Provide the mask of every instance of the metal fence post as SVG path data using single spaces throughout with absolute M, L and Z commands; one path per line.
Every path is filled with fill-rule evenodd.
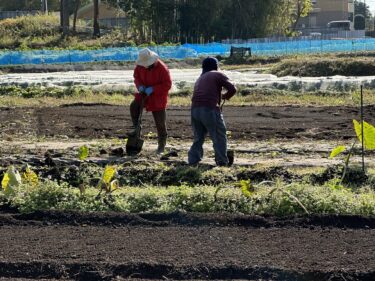
M 364 147 L 364 113 L 363 106 L 364 108 L 363 101 L 363 85 L 361 85 L 361 114 L 361 127 L 362 145 L 361 151 L 362 153 L 362 168 L 363 174 L 365 171 L 364 154 L 365 154 Z

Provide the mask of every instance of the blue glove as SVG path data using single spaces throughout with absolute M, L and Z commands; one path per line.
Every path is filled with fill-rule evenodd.
M 141 93 L 143 93 L 145 90 L 146 89 L 145 86 L 141 85 L 138 87 L 138 91 Z
M 154 92 L 153 87 L 149 86 L 151 87 L 147 87 L 144 92 L 145 92 L 147 96 L 150 96 L 153 92 L 153 90 Z

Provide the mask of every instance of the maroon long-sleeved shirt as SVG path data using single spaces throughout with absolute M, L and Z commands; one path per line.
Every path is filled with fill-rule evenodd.
M 233 84 L 225 74 L 219 71 L 210 71 L 201 75 L 196 82 L 194 87 L 194 91 L 192 99 L 192 107 L 199 107 L 203 106 L 208 107 L 215 108 L 219 109 L 219 106 L 222 98 L 228 100 L 235 94 L 237 90 Z M 227 90 L 226 94 L 221 95 L 223 88 Z

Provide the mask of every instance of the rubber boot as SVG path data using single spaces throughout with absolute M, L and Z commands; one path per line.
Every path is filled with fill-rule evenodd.
M 158 143 L 157 154 L 163 154 L 165 150 L 167 138 L 167 136 L 161 136 L 163 137 L 158 137 Z

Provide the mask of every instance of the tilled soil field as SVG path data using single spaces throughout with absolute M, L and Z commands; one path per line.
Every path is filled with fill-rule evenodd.
M 359 109 L 350 107 L 300 107 L 296 106 L 274 107 L 240 107 L 226 106 L 224 110 L 225 121 L 233 139 L 259 140 L 276 139 L 321 139 L 325 140 L 336 139 L 347 139 L 354 137 L 352 119 L 359 119 Z M 85 105 L 80 103 L 53 108 L 1 108 L 0 113 L 0 127 L 2 135 L 45 136 L 49 137 L 58 136 L 94 138 L 124 137 L 131 124 L 128 108 L 123 106 L 115 106 L 100 104 Z M 192 135 L 190 124 L 190 112 L 188 107 L 171 107 L 168 111 L 168 122 L 169 136 L 174 138 L 191 139 Z M 143 132 L 155 131 L 151 114 L 145 114 Z M 365 111 L 365 119 L 372 124 L 375 120 L 375 106 L 366 106 Z
M 0 276 L 7 278 L 38 278 L 88 280 L 122 280 L 128 278 L 169 280 L 174 279 L 216 279 L 279 280 L 374 280 L 375 276 L 374 244 L 375 220 L 357 217 L 322 217 L 278 219 L 242 216 L 185 214 L 155 215 L 86 214 L 74 213 L 42 212 L 26 215 L 0 213 L 1 229 L 0 253 L 1 259 Z
M 216 214 L 137 214 L 53 212 L 39 212 L 26 215 L 3 207 L 0 211 L 0 280 L 124 280 L 128 279 L 139 280 L 323 280 L 375 280 L 375 218 L 339 216 L 280 218 Z M 355 138 L 351 119 L 359 119 L 359 109 L 349 107 L 236 107 L 228 106 L 223 110 L 232 143 L 242 141 L 237 146 L 240 155 L 248 160 L 256 156 L 255 162 L 269 159 L 271 153 L 278 152 L 282 167 L 298 160 L 306 164 L 309 157 L 312 163 L 322 161 L 322 154 L 327 155 L 329 149 L 324 142 L 339 142 Z M 59 140 L 70 141 L 125 137 L 130 126 L 130 119 L 127 107 L 98 104 L 89 105 L 78 104 L 53 108 L 0 108 L 0 126 L 3 144 L 0 162 L 4 169 L 8 162 L 22 164 L 21 159 L 32 165 L 39 163 L 42 173 L 45 166 L 52 167 L 78 165 L 72 145 L 62 143 L 62 155 L 56 146 L 54 154 L 46 155 L 42 144 L 25 144 L 12 147 L 12 142 L 30 139 L 54 139 L 46 147 L 53 148 Z M 168 112 L 169 135 L 182 143 L 190 143 L 192 135 L 190 125 L 189 107 L 171 107 Z M 135 175 L 142 176 L 143 183 L 154 184 L 151 170 L 133 171 L 135 184 Z M 144 133 L 155 132 L 151 114 L 145 114 Z M 375 124 L 375 106 L 367 106 L 365 110 L 366 121 Z M 267 175 L 251 170 L 245 177 L 264 179 Z M 293 176 L 283 170 L 275 170 L 275 177 L 281 174 L 290 180 Z M 89 160 L 100 162 L 111 163 L 106 153 L 102 158 Z M 286 149 L 278 149 L 278 141 L 290 142 Z M 136 161 L 160 161 L 151 158 L 146 154 Z M 158 180 L 172 177 L 168 175 L 158 175 Z M 238 169 L 236 180 L 240 179 L 243 171 Z M 251 146 L 256 141 L 265 143 Z M 299 147 L 293 147 L 293 143 L 300 143 Z M 274 155 L 272 161 L 279 157 Z

